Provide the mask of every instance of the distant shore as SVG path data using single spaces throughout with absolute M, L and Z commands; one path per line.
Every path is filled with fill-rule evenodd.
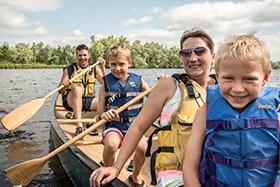
M 66 66 L 67 65 L 53 65 L 53 64 L 51 65 L 39 63 L 25 64 L 21 64 L 5 63 L 0 63 L 0 69 L 49 69 L 62 68 Z
M 59 69 L 64 67 L 68 65 L 66 64 L 53 64 L 35 63 L 19 64 L 4 62 L 0 62 L 0 69 Z M 273 66 L 272 64 L 272 69 L 275 70 L 276 70 L 280 69 L 280 66 Z M 172 69 L 172 67 L 167 67 L 169 68 L 158 68 L 161 69 Z M 143 68 L 145 69 L 150 69 L 148 68 Z M 154 69 L 158 69 L 156 68 L 151 68 Z M 143 69 L 142 68 L 138 68 L 141 69 Z M 138 69 L 137 67 L 136 69 Z M 278 68 L 275 68 L 276 67 Z

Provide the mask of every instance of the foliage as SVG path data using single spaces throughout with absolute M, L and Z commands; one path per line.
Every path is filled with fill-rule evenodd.
M 34 43 L 31 45 L 22 43 L 18 43 L 14 46 L 10 46 L 8 42 L 4 42 L 2 46 L 0 46 L 0 68 L 50 68 L 63 67 L 75 61 L 76 60 L 75 51 L 75 46 L 67 45 L 63 46 L 51 47 L 50 45 L 46 45 L 42 42 L 38 43 Z M 137 40 L 131 43 L 128 39 L 123 36 L 117 37 L 112 36 L 112 35 L 102 39 L 97 40 L 93 34 L 90 38 L 91 42 L 90 50 L 91 56 L 91 61 L 95 62 L 98 56 L 102 56 L 107 62 L 107 52 L 110 46 L 115 43 L 122 43 L 131 49 L 132 64 L 132 68 L 181 68 L 182 64 L 178 54 L 179 49 L 176 47 L 167 48 L 167 47 L 156 42 L 149 42 L 142 44 L 140 40 Z M 273 69 L 280 69 L 280 61 L 276 62 L 271 62 Z
M 272 69 L 280 69 L 280 61 L 275 61 L 277 62 L 271 62 Z

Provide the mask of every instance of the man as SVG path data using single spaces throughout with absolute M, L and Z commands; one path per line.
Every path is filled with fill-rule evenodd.
M 105 63 L 106 63 L 104 59 L 100 57 L 97 58 L 97 61 L 99 61 L 99 67 L 95 67 L 72 81 L 70 81 L 71 78 L 83 71 L 89 66 L 90 53 L 88 48 L 85 44 L 81 44 L 76 47 L 76 54 L 77 62 L 73 63 L 70 65 L 64 68 L 62 77 L 59 86 L 64 84 L 64 88 L 58 92 L 63 95 L 63 106 L 68 110 L 73 112 L 73 118 L 77 119 L 81 119 L 82 115 L 82 111 L 89 111 L 97 109 L 98 99 L 95 95 L 95 79 L 97 79 L 101 85 L 103 81 L 102 77 L 106 74 Z M 77 122 L 76 125 L 76 129 L 75 136 L 79 134 L 83 131 L 83 126 L 81 122 Z M 94 135 L 98 134 L 98 131 L 95 131 Z

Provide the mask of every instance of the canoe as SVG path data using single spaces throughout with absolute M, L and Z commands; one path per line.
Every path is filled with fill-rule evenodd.
M 83 140 L 80 140 L 58 154 L 61 163 L 72 182 L 76 186 L 89 186 L 89 178 L 92 171 L 100 167 L 100 161 L 102 160 L 103 146 L 101 143 L 103 127 L 98 128 L 99 134 L 98 136 L 86 135 Z M 65 115 L 69 112 L 62 105 L 62 97 L 59 93 L 53 97 L 51 106 L 50 121 L 51 121 L 50 136 L 55 149 L 65 143 L 74 136 L 75 128 L 74 123 L 68 123 L 64 122 L 67 121 Z M 106 186 L 110 186 L 123 187 L 129 186 L 128 177 L 132 173 L 126 170 L 130 160 L 128 160 L 121 172 L 118 178 L 114 180 Z M 150 158 L 147 158 L 143 167 L 141 173 L 146 185 L 149 186 L 150 180 L 150 167 L 149 169 Z M 87 112 L 82 114 L 82 118 L 93 118 L 96 112 Z M 151 132 L 157 127 L 154 125 L 147 131 L 146 136 L 148 137 Z M 152 143 L 154 144 L 153 150 L 155 149 L 156 143 Z

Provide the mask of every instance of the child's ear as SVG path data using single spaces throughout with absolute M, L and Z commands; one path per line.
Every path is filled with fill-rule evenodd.
M 132 64 L 132 60 L 129 60 L 128 62 L 128 66 L 129 68 Z
M 270 70 L 264 75 L 263 84 L 261 85 L 265 85 L 268 81 L 271 73 L 271 70 Z
M 218 81 L 219 83 L 219 74 L 218 69 L 215 69 L 215 74 L 216 78 Z

